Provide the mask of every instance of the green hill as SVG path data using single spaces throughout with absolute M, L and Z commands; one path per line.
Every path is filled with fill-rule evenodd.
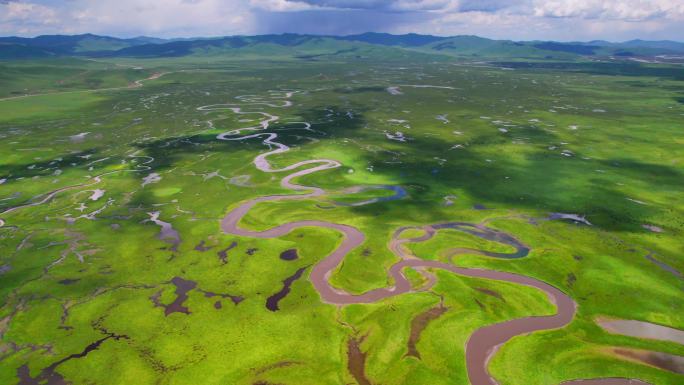
M 668 41 L 650 41 L 636 40 L 620 43 L 614 43 L 602 41 L 582 42 L 571 42 L 535 41 L 523 42 L 489 39 L 476 36 L 462 36 L 446 37 L 413 34 L 397 35 L 382 33 L 366 33 L 358 35 L 338 36 L 326 36 L 289 34 L 249 36 L 233 36 L 208 38 L 173 39 L 169 40 L 146 37 L 139 37 L 126 39 L 89 34 L 75 35 L 44 35 L 33 38 L 13 37 L 0 37 L 0 60 L 62 56 L 159 58 L 192 56 L 265 57 L 286 57 L 313 60 L 324 56 L 345 57 L 385 56 L 389 58 L 399 58 L 420 53 L 440 57 L 449 56 L 469 59 L 478 58 L 487 59 L 498 58 L 546 60 L 573 60 L 594 56 L 641 57 L 653 57 L 661 55 L 684 55 L 684 43 Z

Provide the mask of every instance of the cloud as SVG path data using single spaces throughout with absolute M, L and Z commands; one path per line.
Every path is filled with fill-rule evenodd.
M 458 6 L 458 10 L 461 12 L 496 12 L 507 9 L 515 8 L 519 6 L 525 2 L 510 0 L 460 0 Z
M 476 34 L 488 37 L 515 39 L 559 39 L 563 40 L 648 38 L 675 39 L 684 36 L 684 0 L 96 0 L 0 0 L 0 35 L 31 35 L 55 33 L 73 34 L 89 32 L 119 36 L 151 35 L 163 37 L 192 36 L 217 36 L 224 35 L 291 32 L 325 34 L 348 34 L 372 31 L 398 33 L 412 32 L 445 35 Z
M 455 0 L 282 0 L 293 3 L 304 3 L 321 9 L 354 10 L 388 11 L 393 12 L 420 12 L 443 11 L 450 9 L 455 9 L 459 2 Z
M 436 16 L 430 13 L 386 12 L 371 10 L 347 10 L 331 9 L 326 11 L 316 10 L 311 10 L 300 12 L 263 12 L 257 16 L 260 22 L 256 32 L 263 33 L 277 33 L 288 32 L 306 34 L 339 35 L 346 35 L 362 33 L 370 31 L 398 32 L 397 26 L 412 25 L 426 25 Z
M 2 2 L 4 10 L 0 18 L 3 22 L 20 22 L 39 21 L 42 23 L 54 23 L 58 22 L 57 13 L 54 9 L 39 4 L 13 1 Z
M 34 2 L 10 1 L 6 4 L 0 4 L 0 34 L 15 34 L 66 33 L 70 34 L 90 32 L 123 36 L 146 34 L 161 36 L 194 36 L 208 33 L 225 35 L 242 33 L 250 30 L 253 21 L 251 17 L 251 6 L 247 2 L 240 0 L 102 0 L 95 1 L 85 0 L 34 0 Z
M 684 18 L 684 2 L 677 0 L 606 0 L 602 1 L 590 0 L 576 0 L 572 1 L 556 0 L 536 0 L 533 6 L 533 16 L 542 17 L 576 18 L 585 19 L 606 19 L 632 21 L 639 21 L 657 18 Z
M 677 0 L 528 0 L 277 0 L 282 3 L 305 4 L 321 9 L 421 12 L 465 13 L 476 12 L 496 13 L 525 15 L 537 17 L 594 19 L 609 19 L 633 21 L 637 21 L 660 17 L 668 18 L 681 17 L 684 13 L 684 1 Z
M 249 3 L 252 7 L 271 12 L 296 12 L 301 11 L 322 8 L 315 4 L 311 4 L 303 1 L 275 0 L 249 0 Z

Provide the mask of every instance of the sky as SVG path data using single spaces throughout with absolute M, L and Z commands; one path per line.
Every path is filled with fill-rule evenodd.
M 474 35 L 498 39 L 579 41 L 598 40 L 623 41 L 637 38 L 653 40 L 684 40 L 684 0 L 380 0 L 0 0 L 0 35 L 33 36 L 43 34 L 70 34 L 91 33 L 122 37 L 145 36 L 166 37 L 185 37 L 295 33 L 341 35 L 372 32 L 435 34 L 441 36 Z

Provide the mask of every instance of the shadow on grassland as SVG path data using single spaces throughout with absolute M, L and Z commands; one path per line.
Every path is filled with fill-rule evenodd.
M 482 133 L 464 148 L 450 150 L 451 144 L 434 137 L 418 137 L 403 147 L 402 165 L 384 165 L 386 157 L 379 153 L 366 154 L 366 160 L 375 166 L 373 172 L 387 175 L 398 184 L 423 186 L 421 194 L 412 194 L 412 199 L 403 202 L 401 215 L 413 216 L 442 204 L 444 195 L 456 190 L 463 190 L 474 199 L 501 208 L 535 209 L 550 212 L 565 212 L 583 214 L 595 225 L 608 230 L 627 231 L 642 231 L 641 225 L 660 211 L 657 207 L 634 202 L 640 197 L 631 197 L 614 188 L 615 184 L 604 178 L 594 170 L 610 167 L 633 180 L 649 181 L 655 188 L 670 191 L 681 188 L 682 173 L 676 169 L 668 166 L 646 163 L 631 159 L 584 159 L 581 153 L 569 157 L 548 150 L 541 144 L 550 142 L 552 134 L 542 133 L 532 139 L 522 160 L 515 160 L 504 152 L 493 153 L 487 150 L 506 140 L 501 135 Z M 379 209 L 369 206 L 354 208 L 358 212 L 369 213 Z M 435 160 L 434 156 L 450 158 L 441 164 Z
M 155 159 L 146 166 L 152 167 L 150 172 L 161 172 L 178 166 L 188 155 L 209 154 L 230 157 L 231 153 L 250 152 L 251 157 L 268 150 L 268 146 L 262 143 L 266 136 L 259 137 L 246 140 L 217 140 L 217 133 L 204 133 L 200 134 L 174 137 L 142 142 L 135 145 L 145 155 Z M 341 137 L 349 137 L 367 124 L 358 108 L 354 107 L 355 114 L 352 118 L 347 115 L 348 108 L 331 106 L 311 109 L 304 111 L 298 115 L 296 120 L 310 122 L 312 131 L 301 129 L 302 125 L 285 122 L 277 122 L 270 125 L 269 129 L 262 132 L 275 132 L 279 135 L 277 141 L 291 147 L 305 146 L 311 142 L 308 138 L 314 138 L 318 140 L 329 140 Z M 138 192 L 129 205 L 133 207 L 150 207 L 159 200 L 152 194 L 148 192 Z M 260 131 L 245 131 L 243 135 L 258 133 Z M 230 127 L 224 131 L 230 131 L 238 127 Z
M 216 133 L 181 136 L 138 143 L 136 147 L 144 151 L 145 155 L 153 157 L 154 161 L 149 164 L 153 170 L 161 170 L 169 168 L 182 159 L 186 154 L 212 153 L 228 154 L 233 151 L 243 151 L 247 149 L 256 153 L 262 151 L 267 148 L 262 142 L 266 136 L 247 140 L 219 140 Z M 347 114 L 348 108 L 333 106 L 331 107 L 323 107 L 307 110 L 299 114 L 297 120 L 311 123 L 312 132 L 297 127 L 302 125 L 284 122 L 277 122 L 270 125 L 269 129 L 263 132 L 275 132 L 279 134 L 277 141 L 289 146 L 304 145 L 308 142 L 304 137 L 312 137 L 323 140 L 349 136 L 367 124 L 362 109 L 354 107 L 354 114 L 351 118 Z M 246 131 L 241 135 L 247 135 L 258 133 L 260 131 Z M 237 128 L 226 128 L 226 132 Z
M 684 80 L 684 72 L 679 67 L 662 65 L 654 67 L 644 66 L 638 63 L 620 62 L 592 62 L 588 63 L 570 62 L 514 62 L 502 61 L 500 62 L 492 62 L 493 65 L 510 68 L 538 70 L 543 69 L 585 73 L 595 75 L 630 76 L 641 77 L 639 76 L 657 77 L 675 80 Z
M 627 196 L 594 170 L 611 166 L 631 179 L 648 180 L 657 188 L 672 189 L 681 187 L 682 173 L 672 167 L 646 163 L 630 159 L 583 159 L 582 153 L 567 157 L 547 149 L 545 144 L 559 140 L 553 134 L 533 127 L 523 127 L 517 133 L 529 138 L 524 157 L 514 159 L 504 151 L 493 152 L 488 149 L 510 143 L 510 138 L 495 132 L 484 132 L 471 139 L 465 148 L 450 150 L 451 144 L 434 137 L 417 137 L 402 146 L 401 165 L 387 164 L 388 152 L 362 152 L 364 160 L 375 167 L 373 172 L 383 174 L 396 183 L 409 187 L 411 198 L 401 202 L 402 213 L 394 213 L 394 202 L 350 208 L 359 214 L 375 216 L 390 210 L 396 215 L 420 215 L 433 210 L 438 212 L 446 192 L 462 189 L 475 200 L 502 208 L 532 209 L 553 212 L 570 212 L 584 215 L 597 226 L 610 230 L 641 231 L 640 226 L 660 211 L 657 207 L 637 204 L 629 200 L 640 198 Z M 364 110 L 355 107 L 353 116 L 346 115 L 348 108 L 334 107 L 321 107 L 299 112 L 298 120 L 311 122 L 314 132 L 292 129 L 292 125 L 281 123 L 272 125 L 268 130 L 280 132 L 279 141 L 289 146 L 306 146 L 309 142 L 305 137 L 312 137 L 322 141 L 344 138 L 366 141 Z M 214 133 L 165 139 L 140 144 L 139 148 L 156 159 L 151 165 L 155 171 L 171 167 L 187 154 L 213 152 L 227 155 L 232 151 L 246 151 L 262 152 L 265 148 L 260 139 L 241 141 L 220 141 Z M 448 156 L 448 161 L 441 163 L 434 158 Z M 368 142 L 379 146 L 383 143 Z
M 70 168 L 81 167 L 93 161 L 92 157 L 100 152 L 98 148 L 92 148 L 73 153 L 39 161 L 33 161 L 29 163 L 11 164 L 0 165 L 0 179 L 9 178 L 30 178 L 38 176 L 48 176 L 54 173 L 55 170 L 62 170 Z M 99 166 L 108 165 L 115 163 L 107 160 L 100 162 Z

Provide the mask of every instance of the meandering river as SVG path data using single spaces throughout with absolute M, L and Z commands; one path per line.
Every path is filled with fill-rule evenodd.
M 298 193 L 289 195 L 267 195 L 241 202 L 230 210 L 221 221 L 221 228 L 226 233 L 244 237 L 265 238 L 281 237 L 298 228 L 307 227 L 317 227 L 335 230 L 345 235 L 336 249 L 313 266 L 309 275 L 310 280 L 324 302 L 339 305 L 377 302 L 389 297 L 424 289 L 413 287 L 405 274 L 405 269 L 416 269 L 428 278 L 428 287 L 435 283 L 435 278 L 427 269 L 442 269 L 461 276 L 514 283 L 542 290 L 557 309 L 555 314 L 547 316 L 530 316 L 485 326 L 475 331 L 469 338 L 465 347 L 468 376 L 472 385 L 498 385 L 497 381 L 489 373 L 487 365 L 500 346 L 515 336 L 543 330 L 562 328 L 571 322 L 575 316 L 577 305 L 574 300 L 562 291 L 550 284 L 528 276 L 506 272 L 474 268 L 466 268 L 443 262 L 418 259 L 403 245 L 430 240 L 439 230 L 452 229 L 511 246 L 517 250 L 513 253 L 495 253 L 486 251 L 461 248 L 452 249 L 451 254 L 476 253 L 495 258 L 522 258 L 531 250 L 511 235 L 487 227 L 483 224 L 473 224 L 460 222 L 432 224 L 421 228 L 426 234 L 413 238 L 401 238 L 402 232 L 408 228 L 397 229 L 388 246 L 400 260 L 389 268 L 388 274 L 394 284 L 388 287 L 378 288 L 359 294 L 352 294 L 330 284 L 329 279 L 333 272 L 343 261 L 345 256 L 365 241 L 365 235 L 358 229 L 349 225 L 319 220 L 307 220 L 284 223 L 262 231 L 254 231 L 240 227 L 240 221 L 255 205 L 265 202 L 308 199 L 327 194 L 320 187 L 300 185 L 294 182 L 295 178 L 342 166 L 340 162 L 330 159 L 313 159 L 301 161 L 282 168 L 273 168 L 268 161 L 269 156 L 286 152 L 290 147 L 277 141 L 278 133 L 267 131 L 271 123 L 277 121 L 279 117 L 261 111 L 245 112 L 237 103 L 199 107 L 199 111 L 229 110 L 236 114 L 262 115 L 263 119 L 256 125 L 219 134 L 216 138 L 223 140 L 240 141 L 258 138 L 271 149 L 255 157 L 253 162 L 257 169 L 270 173 L 294 171 L 284 176 L 280 181 L 280 186 Z M 296 93 L 288 91 L 280 93 L 271 91 L 269 99 L 280 99 L 281 105 L 255 96 L 244 97 L 239 100 L 245 104 L 254 104 L 272 107 L 288 107 L 293 104 L 288 100 Z M 564 383 L 575 385 L 612 385 L 645 384 L 639 380 L 607 378 L 603 379 L 579 380 Z M 304 123 L 302 129 L 310 129 L 310 123 Z M 243 136 L 244 131 L 253 132 Z

